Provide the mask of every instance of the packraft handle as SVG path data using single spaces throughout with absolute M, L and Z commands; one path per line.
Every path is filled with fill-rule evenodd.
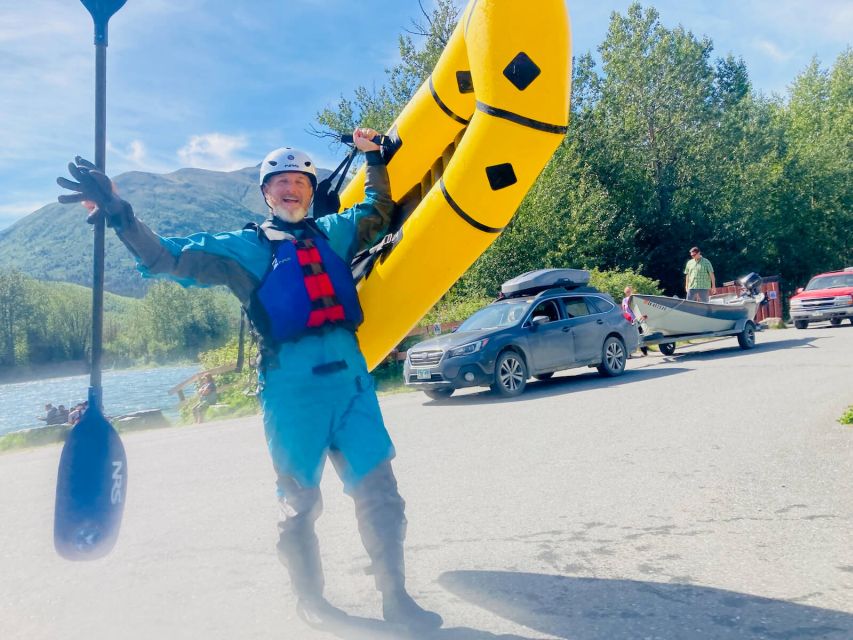
M 372 142 L 386 149 L 392 148 L 393 143 L 390 137 L 380 134 L 378 134 L 371 139 Z M 352 134 L 340 134 L 340 142 L 346 144 L 353 144 L 354 142 Z

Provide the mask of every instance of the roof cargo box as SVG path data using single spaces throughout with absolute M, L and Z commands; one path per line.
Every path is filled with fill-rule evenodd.
M 522 274 L 503 283 L 501 287 L 501 297 L 511 297 L 523 295 L 529 295 L 555 287 L 576 288 L 589 284 L 590 275 L 587 270 L 575 269 L 540 269 Z

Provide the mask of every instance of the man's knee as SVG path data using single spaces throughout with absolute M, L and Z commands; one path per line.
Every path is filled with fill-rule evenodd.
M 400 527 L 400 536 L 405 536 L 405 530 L 407 522 L 405 515 L 405 502 L 399 492 L 394 474 L 390 462 L 386 461 L 380 464 L 366 476 L 353 488 L 352 493 L 360 523 L 393 527 Z
M 319 487 L 303 487 L 293 477 L 281 475 L 278 479 L 278 485 L 281 496 L 279 500 L 280 512 L 279 530 L 283 536 L 291 532 L 308 528 L 313 529 L 314 522 L 319 518 L 323 509 L 322 497 Z
M 356 484 L 352 489 L 353 497 L 357 500 L 360 498 L 364 499 L 372 497 L 377 498 L 381 496 L 387 501 L 398 502 L 404 507 L 405 503 L 399 493 L 396 478 L 393 472 L 390 461 L 384 461 L 378 465 Z

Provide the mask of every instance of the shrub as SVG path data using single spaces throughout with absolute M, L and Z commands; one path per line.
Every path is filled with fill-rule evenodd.
M 616 270 L 610 271 L 600 271 L 593 268 L 590 272 L 590 285 L 610 295 L 618 302 L 624 297 L 624 290 L 626 286 L 631 286 L 635 293 L 658 295 L 662 294 L 660 282 L 637 273 L 630 269 L 623 271 Z
M 249 358 L 255 351 L 247 344 L 243 370 L 213 375 L 218 392 L 217 405 L 228 405 L 224 407 L 209 408 L 205 415 L 205 420 L 244 416 L 257 414 L 260 410 L 259 401 L 254 394 L 257 386 L 257 370 L 249 364 Z M 238 354 L 238 338 L 233 338 L 223 347 L 200 353 L 199 358 L 203 370 L 209 370 L 223 365 L 236 363 Z M 180 405 L 180 414 L 183 422 L 193 422 L 192 408 L 198 401 L 194 394 Z

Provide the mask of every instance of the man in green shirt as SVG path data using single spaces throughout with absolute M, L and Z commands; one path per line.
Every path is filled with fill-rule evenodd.
M 710 294 L 710 289 L 715 288 L 715 277 L 713 267 L 710 261 L 702 256 L 698 247 L 692 247 L 690 251 L 691 259 L 687 261 L 684 271 L 685 276 L 685 281 L 686 299 L 704 302 L 709 302 Z

